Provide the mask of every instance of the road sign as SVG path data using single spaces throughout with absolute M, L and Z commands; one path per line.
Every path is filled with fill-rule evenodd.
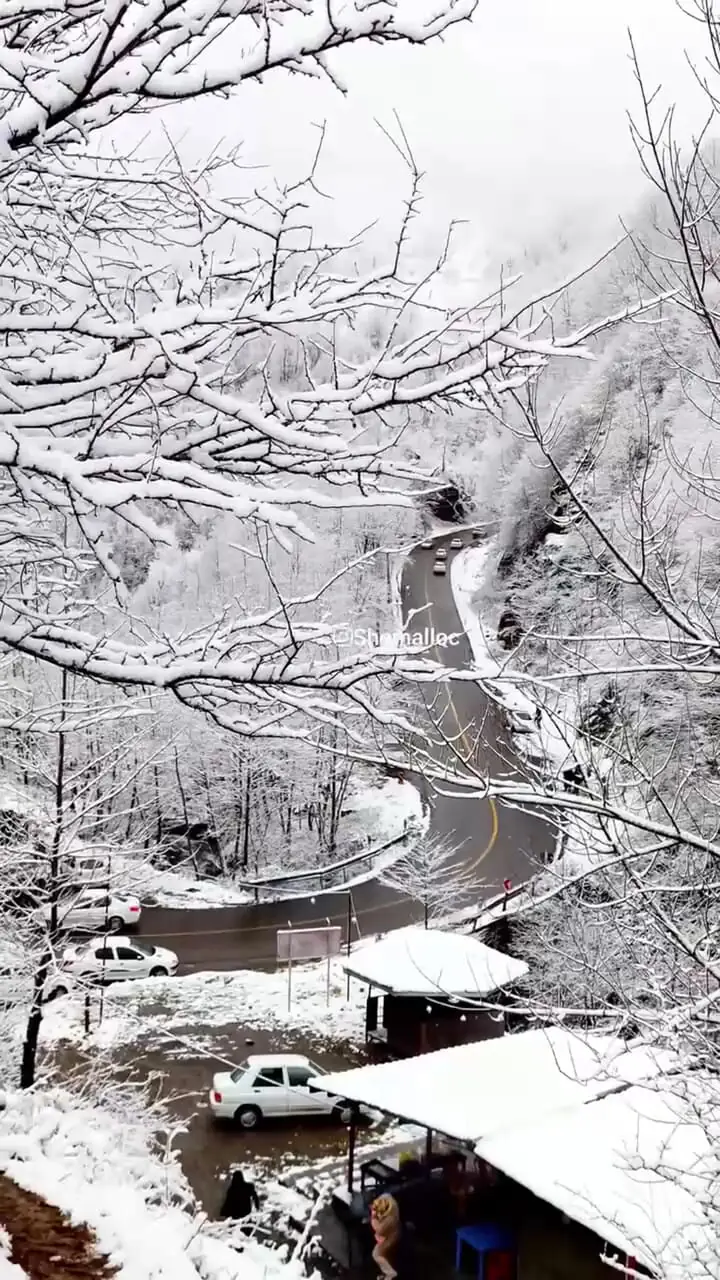
M 277 961 L 286 961 L 288 965 L 288 1011 L 291 1007 L 292 991 L 292 961 L 302 960 L 327 959 L 326 996 L 328 1006 L 330 1002 L 330 962 L 332 957 L 340 954 L 342 942 L 342 927 L 329 924 L 325 926 L 294 929 L 290 928 L 277 930 Z
M 329 925 L 320 927 L 278 929 L 277 934 L 277 961 L 291 961 L 328 958 L 341 953 L 342 927 Z

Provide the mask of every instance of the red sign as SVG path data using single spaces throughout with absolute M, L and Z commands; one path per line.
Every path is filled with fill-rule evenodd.
M 512 883 L 511 879 L 506 878 L 503 882 L 503 887 L 505 892 L 508 893 L 512 888 Z

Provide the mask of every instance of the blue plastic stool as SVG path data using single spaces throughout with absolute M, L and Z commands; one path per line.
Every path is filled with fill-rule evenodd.
M 456 1245 L 455 1270 L 459 1272 L 461 1263 L 463 1244 L 474 1249 L 478 1256 L 478 1269 L 477 1274 L 478 1280 L 483 1280 L 485 1257 L 487 1253 L 498 1251 L 515 1253 L 515 1242 L 511 1233 L 501 1227 L 494 1224 L 479 1224 L 458 1228 L 456 1232 Z

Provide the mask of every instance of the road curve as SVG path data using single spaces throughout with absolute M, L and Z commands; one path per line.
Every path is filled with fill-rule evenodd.
M 347 935 L 349 899 L 347 891 L 275 902 L 209 909 L 145 908 L 139 933 L 177 951 L 183 972 L 272 966 L 275 961 L 277 928 L 328 923 L 339 924 Z M 501 890 L 504 878 L 519 884 L 552 848 L 554 838 L 548 825 L 536 817 L 483 799 L 474 799 L 443 784 L 442 794 L 430 790 L 430 833 L 452 844 L 477 884 L 478 899 L 493 897 Z M 480 771 L 514 773 L 512 748 L 497 711 L 473 682 L 441 683 L 426 694 L 426 723 L 435 725 L 463 756 L 471 756 Z M 409 630 L 432 628 L 434 634 L 460 636 L 457 643 L 436 648 L 436 656 L 447 665 L 465 669 L 474 663 L 470 644 L 462 629 L 451 587 L 450 562 L 446 576 L 432 576 L 434 550 L 417 548 L 408 558 L 402 577 L 402 610 L 406 619 L 416 609 Z M 352 888 L 353 937 L 371 935 L 410 923 L 418 918 L 418 906 L 375 879 Z M 433 546 L 449 545 L 452 534 L 435 542 Z

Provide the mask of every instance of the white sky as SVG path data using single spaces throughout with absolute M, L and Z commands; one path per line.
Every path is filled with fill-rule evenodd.
M 639 105 L 629 62 L 628 26 L 633 32 L 650 84 L 662 83 L 666 101 L 679 99 L 685 120 L 702 121 L 700 101 L 684 59 L 684 48 L 698 44 L 698 26 L 678 11 L 674 0 L 481 0 L 477 18 L 428 48 L 362 46 L 334 56 L 351 92 L 344 99 L 327 84 L 282 76 L 244 89 L 232 103 L 195 103 L 182 111 L 183 128 L 189 127 L 193 147 L 218 140 L 242 141 L 245 160 L 267 165 L 267 176 L 299 174 L 314 144 L 313 122 L 327 121 L 328 139 L 319 184 L 336 195 L 331 215 L 353 227 L 388 212 L 389 204 L 406 190 L 402 168 L 374 118 L 392 128 L 394 108 L 399 113 L 421 168 L 426 172 L 423 232 L 436 234 L 450 217 L 470 220 L 466 234 L 476 253 L 499 252 L 544 241 L 550 228 L 609 239 L 617 214 L 631 215 L 642 187 L 639 167 L 629 135 L 627 111 Z

